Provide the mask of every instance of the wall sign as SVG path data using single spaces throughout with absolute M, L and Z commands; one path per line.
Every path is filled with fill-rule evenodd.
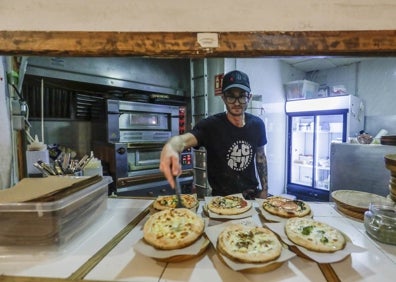
M 214 92 L 215 96 L 217 96 L 222 94 L 222 83 L 224 75 L 225 74 L 217 74 L 216 76 L 215 74 L 214 83 Z

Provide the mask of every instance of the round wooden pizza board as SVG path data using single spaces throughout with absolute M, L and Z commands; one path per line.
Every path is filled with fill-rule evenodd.
M 289 249 L 293 252 L 298 256 L 309 260 L 313 260 L 313 259 L 303 253 L 299 248 L 303 248 L 306 249 L 304 247 L 296 245 L 295 246 L 293 242 L 293 245 L 289 245 Z M 347 243 L 348 242 L 352 242 L 350 238 L 344 232 L 340 231 L 341 233 L 344 237 Z M 341 259 L 343 260 L 347 257 L 351 255 L 349 254 L 345 258 Z M 322 253 L 325 254 L 327 253 Z
M 355 219 L 364 220 L 364 212 L 357 212 L 344 207 L 341 205 L 337 205 L 336 208 L 338 210 L 343 214 L 344 214 Z
M 263 208 L 259 208 L 259 213 L 266 222 L 270 223 L 274 223 L 278 222 L 287 221 L 289 218 L 296 217 L 298 216 L 280 217 L 282 216 L 272 214 Z M 304 216 L 301 217 L 304 217 L 313 218 L 313 213 L 311 209 L 311 212 L 308 214 Z
M 204 253 L 208 247 L 210 242 L 206 237 L 205 238 L 204 242 L 203 242 L 200 250 L 197 254 L 191 255 L 178 255 L 166 258 L 153 258 L 158 261 L 165 262 L 176 263 L 192 259 L 198 257 Z
M 280 267 L 285 263 L 283 262 L 276 262 L 269 264 L 263 267 L 258 268 L 254 268 L 244 269 L 239 272 L 250 273 L 259 273 L 272 271 Z
M 239 270 L 239 272 L 250 273 L 259 273 L 268 272 L 276 269 L 282 266 L 284 262 L 278 262 L 274 261 L 273 263 L 269 263 L 264 266 L 260 267 L 249 268 L 245 269 Z M 218 254 L 218 256 L 221 262 L 227 265 L 222 256 L 223 255 Z
M 289 247 L 292 252 L 293 252 L 299 257 L 307 259 L 313 261 L 313 259 L 312 259 L 299 250 L 300 249 L 296 246 L 294 245 Z M 344 260 L 351 255 L 349 254 L 342 259 L 343 260 Z
M 371 202 L 383 202 L 388 200 L 384 197 L 376 194 L 358 191 L 352 190 L 336 190 L 331 193 L 332 198 L 337 205 L 337 206 L 342 208 L 343 210 L 347 210 L 359 213 L 363 213 L 368 210 L 369 206 Z

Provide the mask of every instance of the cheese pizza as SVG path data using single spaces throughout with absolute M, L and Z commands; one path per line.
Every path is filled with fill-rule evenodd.
M 251 202 L 245 200 L 243 197 L 234 195 L 229 195 L 227 196 L 216 196 L 211 199 L 208 203 L 207 208 L 212 212 L 221 215 L 235 215 L 243 213 L 249 210 L 252 206 Z
M 300 200 L 292 200 L 284 197 L 278 196 L 273 196 L 267 198 L 263 201 L 262 208 L 271 214 L 282 217 L 286 218 L 295 217 L 303 217 L 308 215 L 311 213 L 311 209 L 309 205 L 305 202 Z
M 246 263 L 262 263 L 274 260 L 280 256 L 282 250 L 282 246 L 276 235 L 270 230 L 263 227 L 251 226 L 247 226 L 240 224 L 230 224 L 219 235 L 217 243 L 217 247 L 220 253 L 235 261 Z
M 204 220 L 195 213 L 185 208 L 179 208 L 177 209 L 168 209 L 152 214 L 144 225 L 143 232 L 144 240 L 155 248 L 167 250 L 183 248 L 192 244 L 204 233 Z
M 333 227 L 325 223 L 320 222 L 309 218 L 300 218 L 297 217 L 288 219 L 285 225 L 285 232 L 288 238 L 294 243 L 305 248 L 313 251 L 322 252 L 334 252 L 345 248 L 346 240 L 344 236 L 340 231 Z
M 165 196 L 161 196 L 157 197 L 155 201 L 153 203 L 153 208 L 157 210 L 163 210 L 167 209 L 176 208 L 177 204 L 177 196 L 175 195 L 167 195 Z M 187 194 L 182 194 L 181 197 L 182 203 L 184 207 L 188 209 L 192 209 L 197 207 L 199 203 L 196 196 L 195 195 Z

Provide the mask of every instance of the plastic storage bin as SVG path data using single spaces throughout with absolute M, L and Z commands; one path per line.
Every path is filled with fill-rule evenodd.
M 292 81 L 284 84 L 286 98 L 288 101 L 291 100 L 308 99 L 317 98 L 318 94 L 319 84 L 311 81 L 305 80 L 295 80 L 297 81 Z
M 100 181 L 81 190 L 56 201 L 48 202 L 33 202 L 11 203 L 4 203 L 0 204 L 0 246 L 62 246 L 84 230 L 92 223 L 101 216 L 107 207 L 108 190 L 108 186 L 112 181 L 112 177 L 106 176 Z

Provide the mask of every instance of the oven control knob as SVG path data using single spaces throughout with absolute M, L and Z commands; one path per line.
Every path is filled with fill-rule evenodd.
M 121 147 L 117 149 L 117 153 L 121 154 L 121 155 L 125 153 L 126 151 L 127 150 L 123 147 Z

